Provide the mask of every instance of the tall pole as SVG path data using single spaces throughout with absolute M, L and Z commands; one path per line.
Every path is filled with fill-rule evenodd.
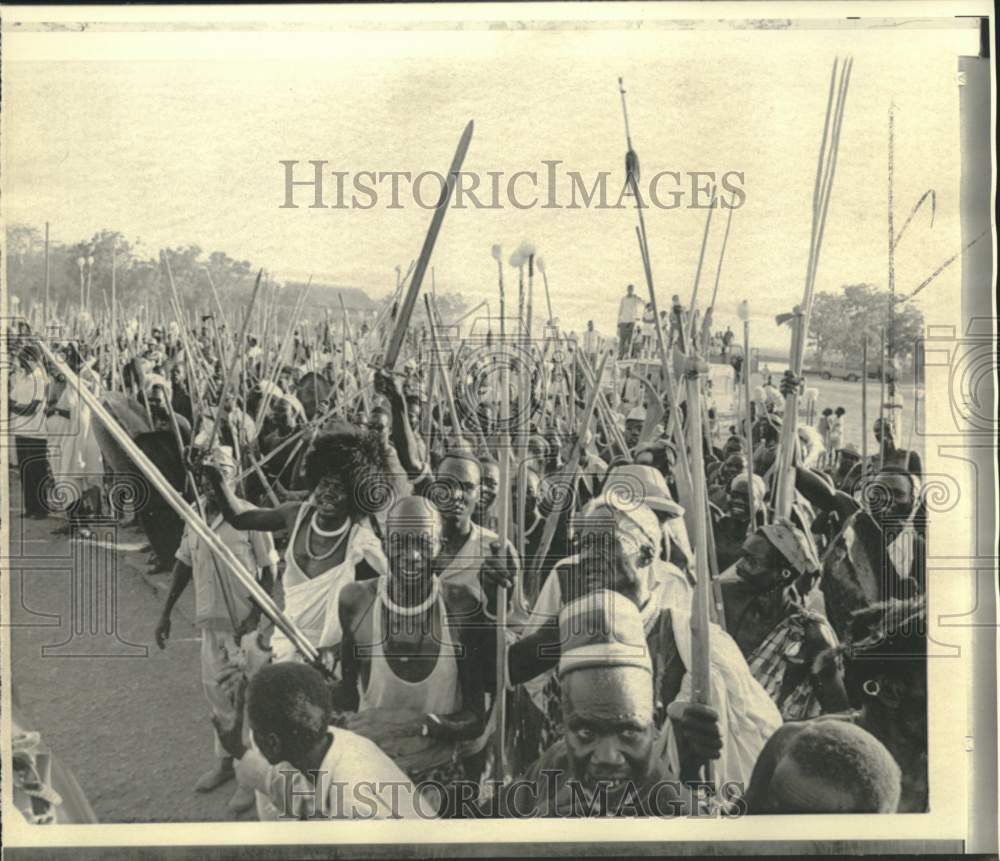
M 886 345 L 887 356 L 886 361 L 889 377 L 887 382 L 889 398 L 891 402 L 895 393 L 894 352 L 894 317 L 895 295 L 894 249 L 896 240 L 894 233 L 893 192 L 894 168 L 894 104 L 890 103 L 889 114 L 888 161 L 888 216 L 887 220 L 888 228 L 888 273 L 889 301 L 887 325 L 888 329 Z
M 886 329 L 884 326 L 881 331 L 880 350 L 880 392 L 879 415 L 880 428 L 879 455 L 879 469 L 884 468 L 885 462 L 885 408 L 886 386 Z
M 867 401 L 868 379 L 868 336 L 866 332 L 864 337 L 862 355 L 862 393 L 861 416 L 862 426 L 861 443 L 862 449 L 861 453 L 862 457 L 862 477 L 867 468 L 868 446 L 868 420 Z
M 750 328 L 748 303 L 745 299 L 738 308 L 738 315 L 743 323 L 744 353 L 743 373 L 744 395 L 746 414 L 747 465 L 748 495 L 750 518 L 748 525 L 748 535 L 753 533 L 756 527 L 756 504 L 753 489 L 754 468 L 753 463 L 752 409 L 749 354 L 750 350 Z
M 112 391 L 116 391 L 117 371 L 116 337 L 117 327 L 116 269 L 117 245 L 117 238 L 115 238 L 112 245 L 111 266 L 111 302 L 113 347 L 112 358 L 111 379 Z
M 45 229 L 44 260 L 44 298 L 43 313 L 44 317 L 43 330 L 47 330 L 49 322 L 50 275 L 49 260 L 49 222 L 45 222 Z

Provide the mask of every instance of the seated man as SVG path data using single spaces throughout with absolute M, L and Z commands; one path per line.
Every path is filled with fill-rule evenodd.
M 885 746 L 868 731 L 850 722 L 831 717 L 785 725 L 791 729 L 775 734 L 761 757 L 761 765 L 755 769 L 746 797 L 750 814 L 823 813 L 896 813 L 900 797 L 901 776 L 899 767 Z
M 462 743 L 475 740 L 483 733 L 485 713 L 482 638 L 492 632 L 467 589 L 438 582 L 432 562 L 441 544 L 441 521 L 431 502 L 419 497 L 404 497 L 390 509 L 387 519 L 388 576 L 346 585 L 340 595 L 339 612 L 344 637 L 342 642 L 343 682 L 338 689 L 337 706 L 354 713 L 348 720 L 347 727 L 377 743 L 414 781 L 433 779 L 445 785 L 463 778 Z
M 260 820 L 320 818 L 381 819 L 431 815 L 431 806 L 420 799 L 409 779 L 374 743 L 351 732 L 330 726 L 332 715 L 331 693 L 320 671 L 305 664 L 285 663 L 265 666 L 250 681 L 248 693 L 245 680 L 236 687 L 234 718 L 228 725 L 213 716 L 220 743 L 235 761 L 237 781 L 257 792 L 257 809 Z M 241 738 L 245 699 L 252 737 L 253 748 L 245 747 Z

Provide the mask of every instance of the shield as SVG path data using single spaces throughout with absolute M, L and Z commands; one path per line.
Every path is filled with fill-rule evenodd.
M 144 499 L 137 509 L 137 515 L 144 532 L 159 562 L 166 565 L 172 559 L 180 543 L 185 523 L 156 489 L 150 486 Z M 172 432 L 164 430 L 138 434 L 135 438 L 136 445 L 153 463 L 171 485 L 181 493 L 185 489 L 185 471 L 177 450 L 177 444 Z M 138 469 L 133 466 L 132 473 Z
M 103 394 L 101 401 L 106 410 L 111 414 L 133 439 L 139 434 L 151 431 L 148 419 L 144 409 L 137 401 L 123 393 L 111 392 Z M 137 472 L 129 457 L 100 421 L 93 421 L 92 426 L 106 464 L 110 467 L 111 472 L 119 474 L 129 474 Z

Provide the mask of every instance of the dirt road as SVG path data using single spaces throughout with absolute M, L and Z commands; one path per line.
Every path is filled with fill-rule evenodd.
M 236 786 L 232 781 L 209 794 L 195 794 L 192 785 L 213 760 L 213 730 L 201 684 L 198 631 L 193 627 L 193 595 L 190 587 L 174 611 L 172 638 L 164 652 L 156 648 L 152 635 L 170 576 L 145 577 L 147 553 L 140 551 L 144 538 L 138 529 L 118 529 L 117 551 L 103 556 L 94 543 L 51 534 L 64 519 L 30 520 L 20 515 L 20 488 L 15 471 L 10 471 L 11 543 L 3 567 L 10 572 L 12 664 L 13 690 L 25 714 L 44 742 L 74 774 L 101 822 L 226 821 L 225 806 Z

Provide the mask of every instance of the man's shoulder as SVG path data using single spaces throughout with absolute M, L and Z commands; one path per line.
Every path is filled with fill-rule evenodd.
M 377 589 L 377 577 L 372 579 L 351 582 L 344 585 L 339 594 L 339 603 L 350 612 L 355 612 L 372 604 L 375 598 Z

